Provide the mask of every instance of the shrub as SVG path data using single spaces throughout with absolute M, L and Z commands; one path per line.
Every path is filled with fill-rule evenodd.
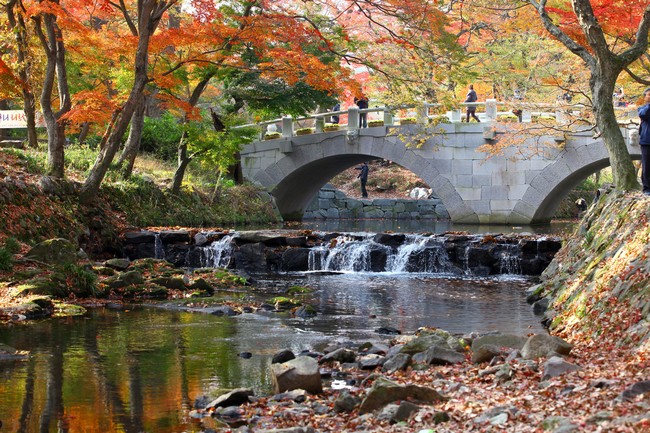
M 155 154 L 165 160 L 171 161 L 176 159 L 178 145 L 183 131 L 182 126 L 178 123 L 178 119 L 169 113 L 165 113 L 160 118 L 145 118 L 141 141 L 141 150 Z
M 280 138 L 282 136 L 280 132 L 266 132 L 264 136 L 265 139 L 268 140 Z
M 13 256 L 11 252 L 5 247 L 0 247 L 0 271 L 10 271 L 13 267 Z
M 384 125 L 384 121 L 382 120 L 372 120 L 368 121 L 368 127 L 378 126 L 382 126 Z
M 97 275 L 93 272 L 86 269 L 84 267 L 69 263 L 62 266 L 61 271 L 65 277 L 67 286 L 69 287 L 70 291 L 80 296 L 97 296 L 98 292 L 96 284 L 97 280 Z
M 10 237 L 5 240 L 5 243 L 4 248 L 11 253 L 14 254 L 18 253 L 20 250 L 20 245 L 18 241 L 14 238 Z

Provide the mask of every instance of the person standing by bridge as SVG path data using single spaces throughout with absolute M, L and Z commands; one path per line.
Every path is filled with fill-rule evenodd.
M 469 123 L 470 121 L 470 116 L 474 118 L 477 122 L 481 123 L 479 119 L 476 115 L 476 105 L 468 105 L 466 109 L 466 122 Z M 469 90 L 466 96 L 465 103 L 475 103 L 478 99 L 477 94 L 473 88 L 473 85 L 469 84 Z
M 638 114 L 640 118 L 639 138 L 639 142 L 641 150 L 642 173 L 641 177 L 642 179 L 643 193 L 646 195 L 650 195 L 650 87 L 643 92 L 643 105 L 638 108 Z
M 369 167 L 367 162 L 362 163 L 364 164 L 354 168 L 361 171 L 357 177 L 359 180 L 360 178 L 361 186 L 362 198 L 367 198 L 368 194 L 366 188 L 367 178 L 368 180 Z
M 359 98 L 355 97 L 354 102 L 360 110 L 367 109 L 369 106 L 369 100 L 363 93 Z M 359 115 L 359 128 L 367 128 L 367 113 L 362 111 Z

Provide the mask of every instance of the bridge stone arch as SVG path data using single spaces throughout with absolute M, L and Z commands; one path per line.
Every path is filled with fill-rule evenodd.
M 514 212 L 523 215 L 529 216 L 532 223 L 542 223 L 550 221 L 562 201 L 570 191 L 590 175 L 611 165 L 610 164 L 608 153 L 602 140 L 595 141 L 591 140 L 587 141 L 583 140 L 567 147 L 559 154 L 557 159 L 546 167 L 530 181 L 529 188 L 514 208 Z M 640 147 L 628 144 L 627 148 L 633 160 L 641 159 Z
M 379 127 L 287 137 L 269 141 L 261 141 L 249 144 L 241 152 L 244 175 L 272 192 L 284 219 L 300 219 L 309 203 L 321 187 L 342 170 L 366 160 L 380 158 L 392 161 L 416 174 L 433 189 L 449 212 L 451 220 L 458 223 L 520 224 L 546 223 L 551 220 L 560 202 L 577 184 L 596 171 L 609 165 L 608 155 L 602 140 L 595 140 L 589 132 L 577 132 L 567 136 L 532 136 L 525 140 L 540 151 L 522 159 L 517 148 L 509 149 L 506 154 L 489 157 L 478 148 L 499 138 L 492 124 L 440 124 L 435 134 L 418 125 L 402 126 L 394 133 L 394 128 Z M 633 141 L 629 130 L 622 130 L 633 159 L 640 159 L 640 148 L 629 144 Z M 408 135 L 426 138 L 421 146 L 411 147 L 406 144 L 413 140 Z M 499 125 L 501 131 L 506 125 Z
M 293 137 L 291 149 L 275 162 L 270 163 L 256 173 L 252 179 L 271 192 L 281 213 L 285 219 L 292 220 L 300 219 L 308 205 L 321 188 L 338 173 L 354 165 L 375 159 L 387 159 L 414 173 L 432 188 L 445 206 L 454 222 L 479 223 L 478 216 L 464 201 L 448 178 L 441 175 L 431 161 L 419 155 L 394 136 L 387 136 L 383 134 L 365 134 L 356 136 L 351 139 L 344 133 L 330 134 L 315 142 L 308 142 L 300 137 Z

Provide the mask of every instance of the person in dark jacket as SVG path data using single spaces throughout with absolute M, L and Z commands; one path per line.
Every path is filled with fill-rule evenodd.
M 360 178 L 362 197 L 367 199 L 368 195 L 366 188 L 367 178 L 368 180 L 369 167 L 367 162 L 362 163 L 364 164 L 354 168 L 361 171 L 357 177 L 359 180 Z
M 480 122 L 479 118 L 476 115 L 476 106 L 468 105 L 466 109 L 466 122 L 470 122 L 470 116 L 474 118 L 478 122 Z M 469 85 L 469 90 L 466 96 L 465 103 L 472 103 L 478 100 L 477 94 L 473 88 L 473 85 Z
M 340 117 L 338 116 L 340 115 L 332 115 L 331 118 L 331 123 L 334 124 L 339 124 Z M 340 103 L 338 103 L 332 108 L 332 112 L 335 112 L 340 111 Z
M 360 96 L 362 97 L 356 98 L 354 100 L 355 104 L 357 105 L 360 110 L 369 108 L 369 102 L 368 98 L 364 95 Z M 367 126 L 367 114 L 368 113 L 364 112 L 359 114 L 359 127 L 362 128 L 366 128 Z
M 650 196 L 650 87 L 643 92 L 643 99 L 644 105 L 638 108 L 638 114 L 640 118 L 639 138 L 639 142 L 642 156 L 641 160 L 642 164 L 642 178 L 643 194 Z

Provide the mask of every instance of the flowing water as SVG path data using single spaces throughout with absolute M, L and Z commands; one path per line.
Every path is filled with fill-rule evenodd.
M 296 284 L 312 287 L 314 292 L 301 296 L 318 310 L 318 316 L 310 319 L 293 318 L 288 313 L 260 312 L 231 317 L 219 317 L 201 313 L 136 306 L 126 310 L 98 309 L 83 317 L 45 320 L 31 325 L 16 325 L 0 328 L 0 343 L 31 352 L 31 357 L 22 361 L 0 361 L 0 430 L 16 432 L 184 432 L 198 429 L 187 416 L 194 399 L 215 388 L 251 387 L 258 394 L 270 393 L 269 367 L 271 355 L 283 349 L 295 351 L 317 350 L 333 339 L 348 339 L 358 342 L 391 338 L 375 333 L 376 329 L 389 326 L 410 334 L 422 326 L 438 327 L 454 333 L 500 331 L 524 335 L 533 332 L 545 332 L 525 301 L 525 289 L 532 283 L 520 277 L 509 276 L 487 279 L 449 276 L 444 256 L 427 236 L 399 247 L 388 259 L 385 273 L 368 272 L 366 247 L 361 243 L 343 242 L 331 251 L 315 248 L 310 257 L 310 271 L 277 277 L 262 276 L 259 285 L 280 291 Z M 205 266 L 222 266 L 229 257 L 229 240 L 222 240 L 221 246 L 206 246 Z M 425 244 L 431 252 L 415 272 L 408 272 L 409 257 Z M 501 267 L 516 273 L 517 262 L 504 251 Z M 249 351 L 253 356 L 247 359 L 238 355 Z

